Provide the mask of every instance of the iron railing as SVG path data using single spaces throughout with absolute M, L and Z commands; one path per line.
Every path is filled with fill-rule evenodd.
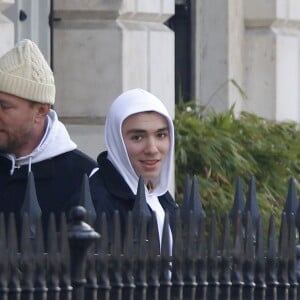
M 96 215 L 91 199 L 87 176 L 83 180 L 80 205 L 72 209 L 68 225 L 65 216 L 62 212 L 58 228 L 54 215 L 50 216 L 46 234 L 41 224 L 40 211 L 35 193 L 33 173 L 29 174 L 27 190 L 22 211 L 22 228 L 18 235 L 14 215 L 10 215 L 7 221 L 0 213 L 0 299 L 10 300 L 16 299 L 133 300 L 201 300 L 228 299 L 282 300 L 299 298 L 300 262 L 300 248 L 298 244 L 299 220 L 297 214 L 298 202 L 294 180 L 290 181 L 286 203 L 283 209 L 279 233 L 276 229 L 274 216 L 270 216 L 267 233 L 264 229 L 256 199 L 255 179 L 250 178 L 247 201 L 244 201 L 241 182 L 237 180 L 233 206 L 230 212 L 225 215 L 221 224 L 217 224 L 216 217 L 213 212 L 209 221 L 202 207 L 196 178 L 187 179 L 183 204 L 177 209 L 172 246 L 169 235 L 169 217 L 166 213 L 162 241 L 160 245 L 155 215 L 150 218 L 144 211 L 145 205 L 144 186 L 141 178 L 140 181 L 135 206 L 128 214 L 125 230 L 120 230 L 120 219 L 117 210 L 113 217 L 113 224 L 108 224 L 106 214 Z

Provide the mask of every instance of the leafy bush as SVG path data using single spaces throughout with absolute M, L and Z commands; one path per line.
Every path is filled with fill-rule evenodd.
M 278 123 L 270 122 L 256 115 L 244 112 L 237 118 L 232 109 L 225 113 L 218 114 L 212 111 L 202 114 L 202 108 L 192 102 L 178 104 L 176 108 L 176 116 L 174 122 L 176 130 L 175 172 L 176 199 L 179 203 L 182 199 L 186 175 L 197 175 L 202 203 L 208 215 L 214 210 L 219 219 L 232 208 L 237 177 L 241 178 L 246 195 L 250 178 L 254 176 L 256 180 L 257 196 L 259 206 L 263 219 L 268 218 L 271 213 L 279 217 L 284 207 L 288 190 L 288 183 L 291 177 L 295 177 L 297 188 L 300 175 L 300 132 L 295 122 L 284 122 Z

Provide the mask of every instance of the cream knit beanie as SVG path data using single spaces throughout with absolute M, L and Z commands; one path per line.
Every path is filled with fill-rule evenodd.
M 53 73 L 37 45 L 33 42 L 27 39 L 20 42 L 12 49 L 5 54 L 0 58 L 0 91 L 27 99 L 28 100 L 43 103 L 55 104 L 55 87 Z

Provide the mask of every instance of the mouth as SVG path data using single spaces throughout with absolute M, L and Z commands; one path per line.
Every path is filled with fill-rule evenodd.
M 145 173 L 146 172 L 157 172 L 159 170 L 160 166 L 160 160 L 158 159 L 154 159 L 156 160 L 145 160 L 141 161 L 141 166 Z
M 149 166 L 153 166 L 157 164 L 160 160 L 158 159 L 154 159 L 156 160 L 145 160 L 141 161 L 142 163 L 143 164 Z

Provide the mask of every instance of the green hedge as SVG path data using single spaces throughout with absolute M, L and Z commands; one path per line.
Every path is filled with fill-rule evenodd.
M 185 179 L 186 175 L 198 177 L 202 203 L 208 215 L 214 210 L 219 218 L 223 217 L 224 213 L 230 210 L 233 203 L 236 177 L 241 177 L 246 198 L 249 180 L 254 175 L 256 182 L 258 203 L 263 219 L 269 218 L 271 213 L 279 217 L 283 209 L 287 196 L 289 179 L 293 176 L 296 180 L 297 190 L 300 173 L 300 131 L 295 122 L 285 122 L 277 123 L 268 121 L 256 115 L 244 112 L 237 118 L 234 114 L 232 109 L 225 113 L 206 112 L 203 114 L 201 108 L 190 102 L 177 105 L 174 123 L 176 132 L 175 171 L 176 200 L 181 203 Z

